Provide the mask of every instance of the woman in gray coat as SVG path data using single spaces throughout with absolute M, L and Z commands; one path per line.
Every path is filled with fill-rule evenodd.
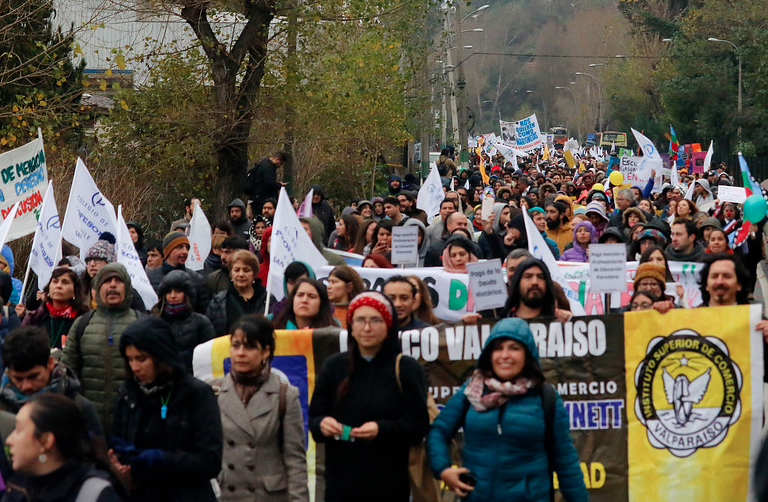
M 277 374 L 271 372 L 270 364 L 275 348 L 274 331 L 268 320 L 260 315 L 245 315 L 233 326 L 230 344 L 231 369 L 225 378 L 216 380 L 212 384 L 217 394 L 224 435 L 224 451 L 220 478 L 221 502 L 309 502 L 307 481 L 304 423 L 297 388 L 281 381 Z

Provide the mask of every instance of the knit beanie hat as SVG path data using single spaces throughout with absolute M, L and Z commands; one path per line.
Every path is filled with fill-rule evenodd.
M 106 261 L 108 263 L 116 262 L 115 238 L 110 232 L 103 232 L 100 236 L 96 243 L 89 248 L 85 256 L 86 264 L 89 260 L 98 259 Z
M 175 231 L 167 234 L 163 240 L 163 258 L 167 259 L 173 249 L 180 245 L 185 244 L 190 245 L 188 237 L 182 232 Z
M 662 291 L 665 289 L 665 270 L 653 263 L 643 263 L 638 266 L 633 283 L 633 288 L 636 289 L 640 281 L 645 278 L 650 278 L 654 279 L 660 283 Z
M 392 327 L 393 321 L 395 314 L 392 308 L 391 303 L 386 296 L 379 292 L 375 291 L 364 291 L 353 298 L 348 307 L 347 320 L 347 326 L 351 326 L 354 313 L 357 308 L 364 306 L 374 307 L 382 316 L 388 329 Z
M 592 213 L 596 213 L 600 215 L 600 217 L 606 221 L 608 221 L 608 217 L 606 215 L 604 207 L 600 202 L 593 201 L 589 203 L 586 207 L 586 214 Z

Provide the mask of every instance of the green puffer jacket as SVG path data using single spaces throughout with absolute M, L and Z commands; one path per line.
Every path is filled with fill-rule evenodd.
M 131 309 L 132 293 L 130 277 L 124 267 L 117 263 L 110 263 L 102 268 L 94 279 L 94 287 L 98 293 L 106 278 L 117 276 L 124 281 L 126 294 L 123 301 L 117 308 L 109 308 L 103 302 L 100 295 L 96 295 L 97 309 L 92 315 L 79 340 L 76 334 L 78 327 L 84 320 L 85 315 L 77 319 L 71 327 L 63 351 L 62 362 L 73 371 L 81 383 L 83 395 L 91 401 L 103 426 L 106 437 L 110 437 L 113 410 L 118 390 L 125 380 L 124 362 L 119 349 L 120 336 L 128 325 L 138 318 L 139 314 Z

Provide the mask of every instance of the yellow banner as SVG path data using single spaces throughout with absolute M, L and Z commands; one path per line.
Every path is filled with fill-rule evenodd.
M 761 305 L 741 306 L 704 309 L 677 309 L 663 315 L 653 311 L 628 313 L 625 318 L 625 350 L 628 421 L 629 500 L 663 502 L 695 501 L 748 501 L 750 496 L 750 459 L 759 452 L 762 409 L 762 336 L 754 327 L 761 318 Z M 749 359 L 761 362 L 752 367 Z

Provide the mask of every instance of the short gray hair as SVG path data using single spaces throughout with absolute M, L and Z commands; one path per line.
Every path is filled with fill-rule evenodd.
M 622 189 L 618 190 L 617 195 L 621 195 L 622 196 L 630 201 L 630 203 L 635 201 L 635 195 L 633 191 L 631 189 L 625 188 L 626 189 Z

